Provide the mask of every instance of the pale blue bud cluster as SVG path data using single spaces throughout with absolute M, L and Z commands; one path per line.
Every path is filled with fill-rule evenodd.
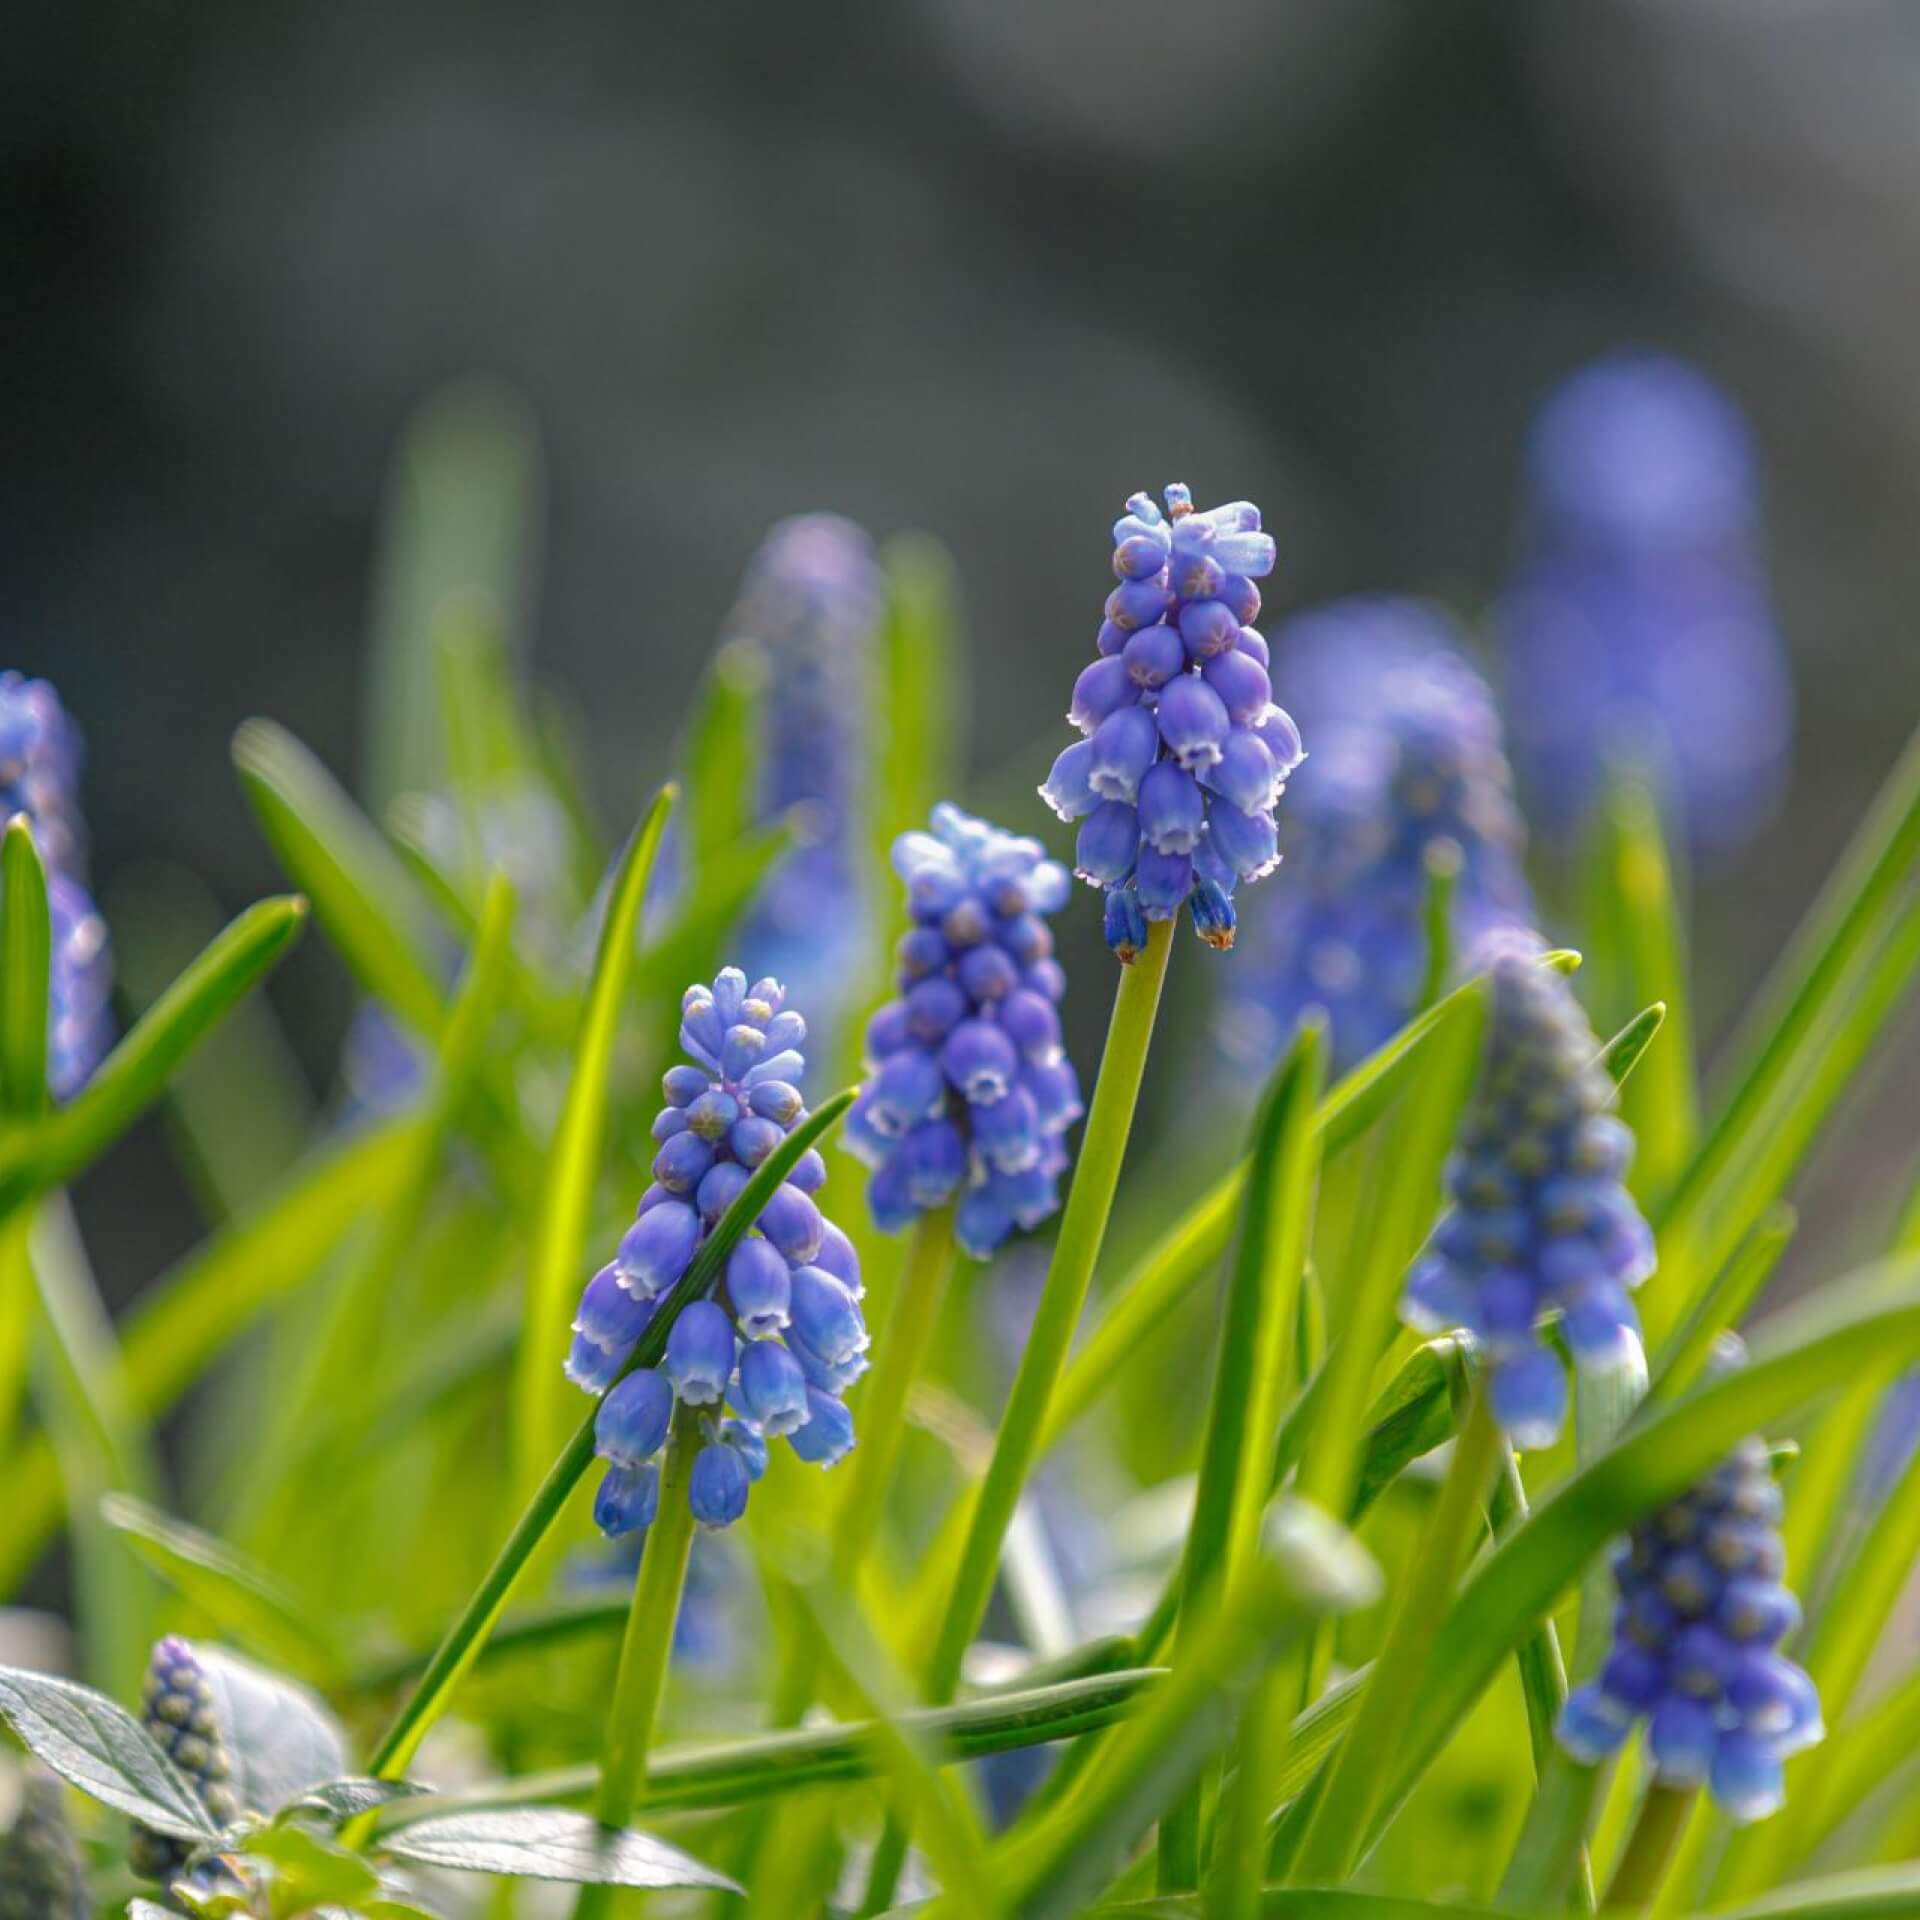
M 988 1258 L 1017 1226 L 1031 1230 L 1059 1209 L 1058 1179 L 1068 1163 L 1064 1134 L 1082 1112 L 1078 1080 L 1064 1049 L 1057 1007 L 1066 986 L 1046 917 L 1064 906 L 1071 881 L 1040 845 L 943 804 L 934 810 L 931 831 L 905 833 L 895 842 L 892 861 L 906 888 L 914 924 L 897 946 L 899 995 L 872 1017 L 866 1036 L 868 1078 L 847 1122 L 846 1145 L 874 1168 L 868 1196 L 877 1224 L 891 1232 L 956 1199 L 955 1237 L 975 1258 Z
M 153 1647 L 143 1686 L 141 1724 L 187 1780 L 210 1818 L 222 1828 L 238 1820 L 243 1810 L 235 1782 L 235 1762 L 219 1720 L 213 1686 L 195 1650 L 186 1640 L 168 1635 Z M 135 1824 L 130 1835 L 130 1864 L 136 1874 L 165 1884 L 186 1865 L 190 1850 L 177 1840 Z

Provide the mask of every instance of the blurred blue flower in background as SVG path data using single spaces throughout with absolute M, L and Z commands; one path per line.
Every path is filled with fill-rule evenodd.
M 785 1436 L 800 1458 L 830 1468 L 852 1448 L 852 1421 L 839 1397 L 868 1367 L 859 1262 L 851 1244 L 812 1201 L 827 1176 L 821 1155 L 809 1148 L 732 1251 L 715 1294 L 688 1302 L 671 1326 L 660 1365 L 620 1375 L 656 1310 L 691 1265 L 703 1240 L 806 1111 L 797 1083 L 805 1069 L 806 1025 L 777 983 L 730 968 L 684 995 L 680 1040 L 690 1060 L 665 1075 L 665 1106 L 655 1120 L 653 1178 L 613 1259 L 588 1282 L 574 1321 L 567 1376 L 600 1399 L 595 1449 L 608 1464 L 595 1503 L 595 1520 L 610 1537 L 647 1527 L 657 1514 L 660 1454 L 678 1407 L 697 1408 L 700 1445 L 691 1470 L 688 1502 L 702 1525 L 723 1528 L 742 1516 L 751 1484 L 766 1470 L 766 1438 Z
M 1491 692 L 1457 648 L 1458 632 L 1444 615 L 1414 600 L 1364 596 L 1331 604 L 1290 619 L 1276 637 L 1276 669 L 1315 749 L 1294 779 L 1288 815 L 1292 879 L 1250 922 L 1219 1029 L 1228 1052 L 1263 1068 L 1283 1051 L 1300 1017 L 1318 1008 L 1329 1022 L 1333 1067 L 1342 1072 L 1386 1042 L 1418 1010 L 1430 960 L 1425 908 L 1438 868 L 1449 878 L 1448 933 L 1453 954 L 1462 956 L 1497 928 L 1530 926 L 1534 912 L 1521 865 L 1524 829 L 1510 796 L 1499 718 Z
M 1080 820 L 1075 872 L 1107 894 L 1106 938 L 1122 962 L 1132 961 L 1146 941 L 1146 922 L 1171 920 L 1187 904 L 1198 936 L 1218 950 L 1232 947 L 1236 929 L 1235 890 L 1279 865 L 1274 809 L 1303 752 L 1293 720 L 1272 698 L 1267 641 L 1253 626 L 1262 602 L 1255 581 L 1271 572 L 1276 550 L 1253 503 L 1242 501 L 1196 512 L 1187 486 L 1177 483 L 1164 489 L 1165 512 L 1144 492 L 1130 496 L 1113 530 L 1115 587 L 1096 641 L 1100 656 L 1076 681 L 1067 718 L 1085 737 L 1061 751 L 1039 793 L 1063 820 Z
M 35 1765 L 23 1777 L 20 1805 L 11 1830 L 0 1841 L 0 1920 L 90 1920 L 94 1910 L 80 1850 L 66 1818 L 62 1785 L 54 1775 Z
M 110 1005 L 112 966 L 107 930 L 85 885 L 86 842 L 77 789 L 84 752 L 78 731 L 50 684 L 9 671 L 0 674 L 0 823 L 24 813 L 46 869 L 51 937 L 47 1081 L 55 1099 L 64 1101 L 80 1089 L 106 1052 L 112 1037 Z
M 1496 935 L 1489 966 L 1491 1003 L 1485 1066 L 1446 1177 L 1451 1204 L 1409 1277 L 1401 1317 L 1424 1333 L 1466 1329 L 1487 1354 L 1492 1411 L 1517 1448 L 1535 1449 L 1552 1444 L 1564 1417 L 1568 1389 L 1561 1362 L 1541 1338 L 1541 1322 L 1552 1313 L 1577 1365 L 1602 1370 L 1628 1359 L 1640 1332 L 1630 1293 L 1653 1269 L 1653 1237 L 1623 1182 L 1635 1144 L 1627 1127 L 1610 1112 L 1616 1092 L 1584 1013 L 1562 974 L 1539 963 L 1540 947 L 1513 935 Z
M 868 1197 L 877 1225 L 894 1232 L 958 1196 L 954 1233 L 975 1258 L 988 1258 L 1017 1226 L 1033 1229 L 1059 1208 L 1058 1178 L 1069 1162 L 1063 1135 L 1083 1111 L 1076 1073 L 1064 1050 L 1057 1006 L 1066 986 L 1046 917 L 1060 910 L 1071 888 L 1068 876 L 1035 839 L 1011 835 L 944 802 L 933 811 L 932 831 L 902 834 L 892 850 L 914 923 L 897 947 L 899 996 L 875 1013 L 866 1032 L 867 1079 L 846 1124 L 845 1145 L 874 1168 Z
M 774 819 L 799 808 L 807 842 L 780 861 L 763 887 L 740 938 L 749 969 L 778 977 L 812 1010 L 817 1028 L 840 1017 L 863 977 L 871 920 L 861 893 L 855 834 L 870 749 L 871 656 L 885 604 L 885 584 L 871 539 L 861 527 L 835 514 L 813 513 L 783 520 L 769 532 L 748 569 L 727 629 L 730 639 L 755 642 L 766 660 L 760 799 L 763 818 Z
M 1764 1441 L 1751 1437 L 1705 1481 L 1634 1528 L 1612 1562 L 1618 1593 L 1613 1645 L 1598 1679 L 1567 1696 L 1556 1731 L 1562 1745 L 1582 1763 L 1595 1764 L 1620 1749 L 1639 1717 L 1648 1720 L 1648 1744 L 1657 1780 L 1678 1789 L 1706 1786 L 1721 1810 L 1738 1823 L 1766 1817 L 1784 1803 L 1784 1759 L 1823 1737 L 1820 1701 L 1808 1674 L 1776 1649 L 1801 1619 L 1798 1603 L 1783 1583 L 1784 1551 L 1779 1529 L 1782 1505 Z
M 1521 554 L 1498 611 L 1514 757 L 1533 822 L 1555 837 L 1576 831 L 1615 763 L 1649 779 L 1690 844 L 1708 850 L 1750 838 L 1775 810 L 1787 780 L 1794 697 L 1766 581 L 1754 462 L 1747 427 L 1731 401 L 1699 372 L 1676 359 L 1623 353 L 1572 374 L 1548 397 L 1535 422 L 1528 467 L 1529 499 Z

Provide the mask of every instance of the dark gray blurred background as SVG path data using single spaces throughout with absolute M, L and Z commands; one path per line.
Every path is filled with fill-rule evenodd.
M 0 408 L 0 661 L 56 677 L 92 742 L 87 792 L 102 875 L 163 855 L 199 870 L 229 907 L 274 884 L 226 762 L 227 735 L 250 712 L 274 714 L 350 770 L 384 465 L 409 410 L 448 376 L 485 370 L 524 392 L 545 437 L 549 493 L 536 662 L 584 701 L 606 809 L 624 817 L 654 775 L 750 548 L 775 516 L 815 506 L 942 535 L 959 558 L 976 650 L 974 760 L 991 769 L 1051 733 L 1106 591 L 1104 530 L 1127 491 L 1181 476 L 1205 497 L 1256 497 L 1281 543 L 1273 612 L 1356 588 L 1416 587 L 1477 607 L 1508 555 L 1524 422 L 1558 372 L 1622 342 L 1696 356 L 1749 407 L 1766 464 L 1776 583 L 1799 678 L 1801 730 L 1791 803 L 1758 845 L 1697 877 L 1704 1029 L 1711 1039 L 1808 897 L 1920 705 L 1920 342 L 1920 11 L 1900 0 L 1565 0 L 1548 8 L 1477 0 L 869 1 L 818 9 L 724 0 L 698 8 L 178 4 L 19 0 L 0 77 Z M 88 1210 L 117 1296 L 192 1232 L 151 1140 L 95 1177 Z M 1829 1206 L 1883 1193 L 1905 1156 L 1919 1102 L 1886 1075 L 1849 1152 L 1822 1162 Z M 331 1060 L 348 996 L 313 940 L 273 990 L 310 1070 Z M 1089 1062 L 1104 993 L 1081 1008 Z

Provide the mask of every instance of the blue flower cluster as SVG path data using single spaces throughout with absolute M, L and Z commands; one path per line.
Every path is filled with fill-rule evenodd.
M 1067 718 L 1086 736 L 1060 753 L 1040 793 L 1062 820 L 1080 820 L 1075 871 L 1105 892 L 1108 945 L 1126 962 L 1145 946 L 1147 920 L 1171 920 L 1186 902 L 1199 937 L 1220 950 L 1234 943 L 1234 890 L 1279 864 L 1274 811 L 1287 777 L 1305 756 L 1292 718 L 1272 700 L 1267 642 L 1252 626 L 1261 605 L 1255 581 L 1272 570 L 1276 549 L 1251 502 L 1195 511 L 1187 486 L 1165 488 L 1166 513 L 1144 493 L 1132 495 L 1114 529 L 1116 586 L 1097 637 L 1099 657 L 1077 680 Z
M 1402 1318 L 1424 1332 L 1466 1329 L 1487 1350 L 1492 1411 L 1518 1448 L 1550 1445 L 1564 1418 L 1568 1386 L 1560 1362 L 1539 1336 L 1543 1317 L 1557 1313 L 1561 1333 L 1579 1365 L 1598 1369 L 1620 1363 L 1639 1333 L 1629 1292 L 1653 1270 L 1653 1237 L 1622 1181 L 1634 1147 L 1631 1133 L 1610 1111 L 1616 1093 L 1587 1020 L 1563 976 L 1539 963 L 1537 946 L 1511 939 L 1498 941 L 1490 963 L 1490 1028 L 1483 1076 L 1446 1178 L 1452 1202 L 1408 1279 Z
M 1579 826 L 1611 764 L 1628 767 L 1651 780 L 1695 846 L 1709 848 L 1742 842 L 1773 812 L 1784 790 L 1793 728 L 1793 692 L 1767 586 L 1752 452 L 1745 424 L 1730 401 L 1695 369 L 1661 355 L 1629 354 L 1604 359 L 1567 378 L 1542 407 L 1531 442 L 1529 515 L 1523 551 L 1501 607 L 1514 754 L 1533 817 L 1544 830 L 1562 835 Z
M 852 1449 L 854 1427 L 841 1395 L 868 1366 L 860 1271 L 854 1247 L 814 1204 L 827 1170 L 819 1154 L 809 1148 L 730 1255 L 715 1294 L 689 1303 L 671 1325 L 661 1366 L 620 1374 L 661 1301 L 686 1272 L 705 1237 L 806 1110 L 799 1089 L 807 1027 L 777 982 L 728 969 L 684 995 L 680 1043 L 694 1064 L 673 1066 L 664 1079 L 666 1106 L 654 1124 L 653 1178 L 615 1255 L 588 1283 L 576 1317 L 567 1373 L 583 1389 L 603 1396 L 596 1421 L 597 1451 L 609 1464 L 595 1503 L 596 1522 L 612 1537 L 649 1525 L 657 1510 L 660 1454 L 678 1404 L 698 1410 L 702 1444 L 693 1462 L 688 1501 L 702 1525 L 723 1528 L 739 1518 L 767 1461 L 766 1439 L 785 1436 L 800 1458 L 828 1468 Z
M 884 583 L 870 537 L 852 521 L 817 512 L 784 520 L 769 532 L 748 570 L 728 631 L 761 647 L 767 663 L 761 797 L 765 818 L 802 810 L 807 842 L 781 860 L 761 890 L 741 939 L 752 966 L 779 975 L 819 1018 L 823 1008 L 839 1012 L 860 975 L 869 927 L 860 895 L 852 836 L 860 800 L 860 771 L 866 762 L 870 661 L 884 606 Z
M 895 841 L 892 863 L 906 886 L 913 925 L 897 946 L 899 996 L 876 1012 L 866 1034 L 867 1081 L 847 1120 L 846 1145 L 874 1168 L 868 1197 L 877 1224 L 892 1232 L 958 1196 L 954 1234 L 974 1258 L 988 1258 L 1017 1226 L 1031 1230 L 1059 1209 L 1058 1178 L 1068 1163 L 1064 1134 L 1083 1111 L 1077 1076 L 1064 1050 L 1057 1007 L 1066 987 L 1046 918 L 1064 905 L 1071 881 L 1040 845 L 943 804 L 934 809 L 931 832 L 908 832 Z
M 10 1832 L 0 1842 L 0 1920 L 91 1920 L 94 1910 L 78 1845 L 66 1819 L 61 1782 L 43 1769 L 34 1766 L 24 1776 L 20 1807 Z
M 1283 1051 L 1301 1015 L 1318 1008 L 1328 1021 L 1334 1070 L 1344 1071 L 1388 1041 L 1417 1010 L 1429 960 L 1425 907 L 1436 866 L 1450 874 L 1449 933 L 1454 954 L 1470 952 L 1497 928 L 1530 926 L 1534 912 L 1520 863 L 1525 830 L 1511 799 L 1499 718 L 1490 689 L 1457 649 L 1458 634 L 1443 615 L 1412 600 L 1377 597 L 1341 601 L 1294 618 L 1276 638 L 1295 708 L 1317 746 L 1295 783 L 1288 815 L 1294 880 L 1257 919 L 1222 1024 L 1223 1043 L 1236 1055 L 1263 1066 Z
M 153 1647 L 143 1688 L 141 1723 L 191 1785 L 210 1818 L 223 1827 L 237 1820 L 243 1812 L 236 1787 L 233 1757 L 219 1723 L 213 1685 L 190 1643 L 169 1635 Z M 185 1866 L 189 1850 L 178 1841 L 136 1824 L 130 1832 L 130 1864 L 137 1875 L 166 1883 Z
M 29 819 L 46 870 L 51 928 L 48 1082 L 56 1100 L 71 1098 L 95 1068 L 110 1043 L 111 958 L 106 929 L 84 884 L 85 836 L 78 805 L 78 779 L 83 754 L 79 734 L 50 684 L 9 671 L 0 674 L 0 823 L 22 813 Z
M 1783 1760 L 1824 1735 L 1818 1695 L 1806 1672 L 1776 1649 L 1800 1621 L 1798 1602 L 1782 1582 L 1781 1499 L 1764 1441 L 1751 1437 L 1706 1480 L 1635 1528 L 1612 1562 L 1618 1593 L 1613 1644 L 1598 1680 L 1568 1695 L 1556 1730 L 1561 1744 L 1582 1763 L 1595 1764 L 1620 1749 L 1637 1719 L 1646 1718 L 1648 1746 L 1657 1778 L 1673 1787 L 1706 1787 L 1728 1817 L 1743 1822 L 1767 1817 L 1784 1802 Z

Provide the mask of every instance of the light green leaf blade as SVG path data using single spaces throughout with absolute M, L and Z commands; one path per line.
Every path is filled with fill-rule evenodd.
M 32 1121 L 46 1104 L 51 948 L 51 929 L 46 877 L 29 820 L 22 813 L 7 821 L 0 847 L 0 1112 L 17 1121 Z
M 515 1485 L 530 1496 L 547 1462 L 564 1442 L 569 1425 L 567 1399 L 573 1392 L 562 1371 L 576 1295 L 585 1278 L 582 1267 L 605 1130 L 607 1087 L 645 893 L 677 790 L 664 787 L 635 831 L 609 889 L 598 949 L 573 1048 L 571 1077 L 541 1183 L 542 1209 L 530 1252 L 526 1316 L 514 1389 L 512 1426 Z
M 468 380 L 447 387 L 426 401 L 405 429 L 389 477 L 374 605 L 371 668 L 366 684 L 364 789 L 370 806 L 379 815 L 402 790 L 436 788 L 442 776 L 432 644 L 443 613 L 466 606 L 483 609 L 513 648 L 520 632 L 537 557 L 542 497 L 540 452 L 530 412 L 518 394 L 494 380 Z
M 276 1576 L 221 1540 L 130 1495 L 114 1494 L 101 1501 L 101 1516 L 149 1567 L 218 1626 L 282 1665 L 323 1681 L 338 1671 L 341 1655 L 334 1636 Z
M 754 825 L 759 814 L 758 773 L 762 758 L 761 703 L 766 689 L 768 666 L 765 652 L 756 639 L 742 636 L 722 646 L 709 664 L 696 695 L 679 755 L 687 798 L 684 818 L 689 871 L 704 876 L 710 861 L 733 847 Z
M 302 1912 L 324 1905 L 355 1904 L 380 1891 L 379 1877 L 365 1859 L 295 1825 L 269 1828 L 253 1836 L 247 1844 L 247 1855 L 274 1863 L 274 1897 L 286 1912 Z
M 264 900 L 240 915 L 200 956 L 109 1054 L 83 1090 L 25 1137 L 15 1133 L 0 1141 L 0 1211 L 31 1193 L 64 1183 L 96 1160 L 160 1095 L 174 1071 L 208 1032 L 279 960 L 304 927 L 307 911 L 304 899 L 289 897 Z
M 232 754 L 244 791 L 282 868 L 310 900 L 327 937 L 361 988 L 384 1004 L 423 1039 L 437 1038 L 446 1011 L 431 936 L 432 914 L 407 866 L 312 752 L 278 723 L 254 718 L 243 723 L 233 738 Z

